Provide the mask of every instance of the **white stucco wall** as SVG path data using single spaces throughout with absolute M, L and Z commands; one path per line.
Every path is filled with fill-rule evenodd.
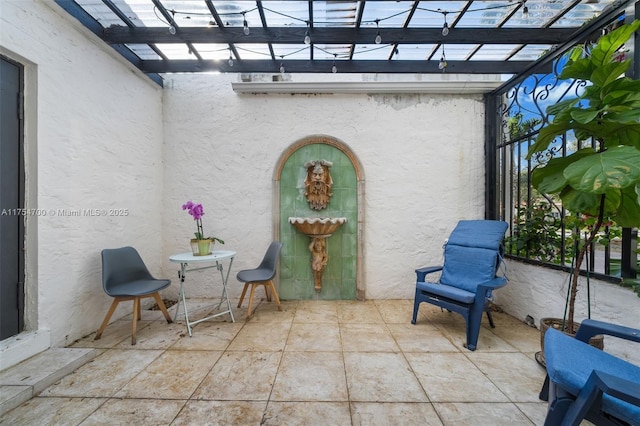
M 539 329 L 539 319 L 547 317 L 563 318 L 565 300 L 569 283 L 569 274 L 565 272 L 539 267 L 512 260 L 507 260 L 507 269 L 508 285 L 494 293 L 496 303 L 508 313 L 524 321 L 528 315 Z M 640 297 L 630 289 L 590 278 L 591 294 L 591 318 L 635 328 L 640 326 Z M 611 337 L 605 337 L 605 350 L 632 361 L 640 366 L 640 354 L 637 349 L 637 344 L 625 342 Z M 587 317 L 587 302 L 586 277 L 580 277 L 580 285 L 575 306 L 576 310 L 575 320 L 580 321 Z
M 112 300 L 102 291 L 100 250 L 130 244 L 137 247 L 152 272 L 159 273 L 161 260 L 162 173 L 163 169 L 161 88 L 127 64 L 117 55 L 72 19 L 51 2 L 27 0 L 3 0 L 0 4 L 0 42 L 2 53 L 26 65 L 25 118 L 28 129 L 25 138 L 28 195 L 26 207 L 41 211 L 27 223 L 27 277 L 29 329 L 51 330 L 51 346 L 63 346 L 96 330 Z M 128 209 L 127 216 L 85 216 L 86 210 Z M 131 305 L 117 311 L 115 317 L 131 311 Z
M 193 221 L 179 206 L 190 199 L 204 204 L 204 230 L 226 240 L 225 248 L 238 251 L 230 280 L 232 296 L 238 296 L 242 287 L 235 279 L 233 272 L 257 266 L 272 237 L 272 178 L 279 158 L 290 145 L 307 136 L 322 134 L 337 138 L 350 147 L 362 165 L 365 178 L 365 201 L 364 263 L 367 298 L 411 298 L 415 289 L 415 268 L 441 256 L 442 243 L 458 220 L 464 218 L 482 218 L 484 210 L 484 107 L 481 95 L 407 94 L 372 95 L 362 94 L 283 94 L 241 95 L 233 92 L 231 86 L 238 75 L 170 75 L 164 88 L 165 151 L 166 158 L 164 215 L 165 259 L 172 253 L 188 250 L 188 240 L 196 229 Z M 205 279 L 194 274 L 189 277 L 189 295 L 203 296 L 218 293 Z M 166 275 L 176 276 L 177 266 L 164 261 Z

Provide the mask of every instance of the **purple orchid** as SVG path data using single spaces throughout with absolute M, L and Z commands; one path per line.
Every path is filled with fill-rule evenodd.
M 205 239 L 204 236 L 202 222 L 202 217 L 204 214 L 204 212 L 202 204 L 196 204 L 191 201 L 189 201 L 181 206 L 183 210 L 188 210 L 188 212 L 194 219 L 196 221 L 197 231 L 195 234 L 196 239 Z

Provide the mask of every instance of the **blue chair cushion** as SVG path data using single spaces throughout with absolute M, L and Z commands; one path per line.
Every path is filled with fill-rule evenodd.
M 497 250 L 500 246 L 508 227 L 507 223 L 502 221 L 480 220 L 460 220 L 449 237 L 448 244 L 469 247 L 476 247 Z
M 475 298 L 475 293 L 470 292 L 459 288 L 447 285 L 425 282 L 419 282 L 415 285 L 417 289 L 434 295 L 453 300 L 466 304 L 472 304 Z
M 498 252 L 494 249 L 476 248 L 453 245 L 449 242 L 445 248 L 445 260 L 440 282 L 447 285 L 457 287 L 463 290 L 475 293 L 478 285 L 489 281 L 495 277 Z
M 545 360 L 550 380 L 575 395 L 583 388 L 593 369 L 637 383 L 640 383 L 640 367 L 623 360 L 567 335 L 555 329 L 549 329 L 544 336 Z M 603 411 L 632 424 L 637 424 L 640 417 L 640 407 L 633 405 L 604 393 L 602 404 Z

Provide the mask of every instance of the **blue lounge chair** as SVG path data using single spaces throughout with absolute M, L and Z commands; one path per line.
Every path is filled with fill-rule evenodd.
M 600 334 L 609 335 L 640 343 L 640 330 L 594 320 L 584 320 L 574 338 L 554 329 L 549 329 L 544 336 L 544 348 L 547 376 L 539 398 L 550 401 L 544 426 L 567 425 L 579 425 L 583 419 L 598 425 L 640 425 L 640 367 L 598 349 L 588 344 L 589 338 Z
M 464 220 L 459 222 L 451 234 L 444 248 L 444 264 L 440 266 L 428 266 L 416 270 L 417 277 L 412 324 L 416 324 L 416 321 L 420 303 L 426 302 L 460 314 L 466 319 L 466 347 L 472 351 L 476 349 L 483 311 L 487 313 L 491 327 L 495 327 L 488 306 L 493 290 L 506 285 L 506 277 L 496 275 L 502 260 L 502 241 L 508 226 L 506 222 L 489 220 Z M 426 275 L 441 271 L 440 279 L 434 282 L 426 281 Z

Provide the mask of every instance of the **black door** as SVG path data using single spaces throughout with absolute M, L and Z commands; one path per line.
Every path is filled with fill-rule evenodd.
M 0 341 L 22 332 L 24 325 L 24 257 L 23 242 L 25 213 L 24 209 L 24 171 L 22 153 L 22 67 L 4 57 L 0 57 L 0 225 Z

